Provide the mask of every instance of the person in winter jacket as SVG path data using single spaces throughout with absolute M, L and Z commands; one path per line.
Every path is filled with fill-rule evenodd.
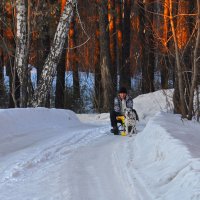
M 118 95 L 114 100 L 114 110 L 110 112 L 110 119 L 112 128 L 111 131 L 112 132 L 116 135 L 120 133 L 118 133 L 117 121 L 116 117 L 122 115 L 124 115 L 125 109 L 126 108 L 133 108 L 133 101 L 132 97 L 127 94 L 127 89 L 125 87 L 121 87 L 118 93 Z

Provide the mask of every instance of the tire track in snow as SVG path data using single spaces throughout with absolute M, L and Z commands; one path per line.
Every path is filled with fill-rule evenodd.
M 20 150 L 17 155 L 15 160 L 11 160 L 1 171 L 0 176 L 1 178 L 0 183 L 16 181 L 16 180 L 23 179 L 23 175 L 27 174 L 28 171 L 33 170 L 33 168 L 40 167 L 41 169 L 41 165 L 50 165 L 51 162 L 55 162 L 55 160 L 65 159 L 69 154 L 79 147 L 83 146 L 92 141 L 105 134 L 108 128 L 104 126 L 105 127 L 96 127 L 84 129 L 80 133 L 80 130 L 73 133 L 70 137 L 67 135 L 62 135 L 58 137 L 53 137 L 47 140 L 41 142 L 33 146 Z

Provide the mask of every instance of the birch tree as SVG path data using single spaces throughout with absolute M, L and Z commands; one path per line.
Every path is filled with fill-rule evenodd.
M 26 107 L 27 105 L 27 94 L 28 74 L 27 75 L 28 68 L 28 50 L 27 46 L 28 44 L 28 40 L 27 35 L 28 37 L 27 30 L 27 0 L 17 0 L 16 3 L 16 19 L 17 23 L 16 40 L 16 50 L 15 61 L 15 65 L 19 79 L 20 83 L 20 107 Z
M 76 0 L 68 0 L 65 6 L 59 22 L 57 28 L 52 45 L 51 46 L 50 52 L 45 62 L 41 75 L 38 85 L 34 93 L 33 99 L 32 100 L 32 104 L 34 107 L 38 107 L 42 103 L 49 91 L 52 85 L 53 78 L 55 77 L 56 73 L 57 64 L 58 64 L 65 42 L 69 28 L 70 24 L 73 14 L 74 7 L 76 3 Z

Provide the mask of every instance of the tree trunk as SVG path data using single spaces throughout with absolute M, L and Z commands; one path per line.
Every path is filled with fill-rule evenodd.
M 143 89 L 143 93 L 147 93 L 155 91 L 154 90 L 154 67 L 155 63 L 154 46 L 155 46 L 153 32 L 153 19 L 154 7 L 154 3 L 152 0 L 148 0 L 147 2 L 146 0 L 145 9 L 146 10 L 145 17 L 145 53 L 145 60 L 143 68 L 145 68 L 144 70 L 144 74 L 143 78 L 145 79 L 145 83 Z
M 16 47 L 15 46 L 16 44 L 14 38 L 14 29 L 17 27 L 14 27 L 14 20 L 13 15 L 14 9 L 11 4 L 11 2 L 7 2 L 7 9 L 5 9 L 5 12 L 3 16 L 5 17 L 4 30 L 4 43 L 5 51 L 4 64 L 6 67 L 6 73 L 8 77 L 9 75 L 9 100 L 8 107 L 11 108 L 15 107 L 19 107 L 20 93 L 20 85 L 14 64 L 14 58 L 15 56 L 13 52 L 15 52 Z
M 116 45 L 116 53 L 117 59 L 116 63 L 117 69 L 117 75 L 119 75 L 120 71 L 122 68 L 122 37 L 123 39 L 122 34 L 122 1 L 120 0 L 115 0 L 116 8 L 116 32 L 117 36 Z
M 199 93 L 199 88 L 197 85 L 196 89 L 197 93 L 196 97 L 197 107 L 197 120 L 199 123 L 200 115 L 200 100 L 199 96 L 200 98 Z
M 55 34 L 53 44 L 52 44 L 50 52 L 45 62 L 41 76 L 39 83 L 36 90 L 35 91 L 32 101 L 32 105 L 35 107 L 40 106 L 41 102 L 43 102 L 43 101 L 50 90 L 54 76 L 56 75 L 56 71 L 57 65 L 59 61 L 67 35 L 72 17 L 73 15 L 73 11 L 76 0 L 68 0 L 66 4 L 63 12 L 58 25 L 57 30 Z
M 200 41 L 200 5 L 199 0 L 197 0 L 197 4 L 198 12 L 196 19 L 197 27 L 197 31 L 196 42 L 193 54 L 193 62 L 192 75 L 192 79 L 190 91 L 189 102 L 189 106 L 188 119 L 192 120 L 192 113 L 193 109 L 194 95 L 195 89 L 197 85 L 197 79 L 199 71 L 198 69 L 199 67 L 197 63 L 199 49 Z
M 139 32 L 140 48 L 140 57 L 141 63 L 140 63 L 142 71 L 142 93 L 146 93 L 147 87 L 146 85 L 148 84 L 146 79 L 147 73 L 145 65 L 145 20 L 146 22 L 145 17 L 145 10 L 143 0 L 139 0 L 138 2 L 139 10 Z
M 56 83 L 55 100 L 55 107 L 58 108 L 64 108 L 65 106 L 65 79 L 66 65 L 66 61 L 67 51 L 66 49 L 68 45 L 68 41 L 66 41 L 64 45 L 64 49 L 61 56 L 60 61 L 57 67 L 57 76 Z M 61 15 L 63 11 L 64 10 L 64 6 L 66 3 L 66 1 L 64 0 L 62 1 L 61 2 Z
M 192 1 L 186 0 L 179 0 L 178 3 L 178 10 L 177 25 L 176 30 L 178 46 L 180 54 L 180 61 L 182 66 L 183 76 L 183 80 L 184 85 L 183 86 L 185 94 L 184 98 L 185 98 L 186 109 L 186 113 L 188 112 L 189 98 L 190 89 L 191 81 L 192 61 L 191 57 L 192 57 L 191 51 L 192 52 L 193 51 L 193 47 L 191 46 L 195 46 L 189 41 L 193 41 L 189 39 L 190 37 L 193 33 L 192 28 L 193 24 L 189 24 L 189 17 L 185 15 L 189 14 L 190 4 L 194 4 L 190 2 Z
M 57 76 L 56 83 L 55 100 L 55 107 L 58 108 L 64 108 L 64 101 L 65 85 L 65 80 L 66 64 L 66 49 L 64 49 L 59 63 L 57 67 Z M 66 48 L 67 46 L 65 43 L 64 47 Z
M 78 61 L 77 63 L 78 57 L 77 53 L 76 44 L 75 21 L 75 16 L 73 16 L 70 26 L 69 37 L 69 48 L 70 48 L 68 56 L 69 61 L 71 69 L 72 69 L 73 75 L 73 97 L 74 103 L 73 101 L 74 106 L 74 110 L 79 109 L 80 101 L 80 89 L 79 76 Z
M 27 12 L 28 8 L 27 1 L 25 0 L 17 0 L 16 3 L 16 19 L 17 23 L 16 42 L 16 47 L 15 64 L 20 83 L 20 107 L 27 107 L 27 103 L 28 99 L 27 95 L 28 79 L 28 40 L 27 21 Z
M 130 28 L 131 24 L 130 23 L 131 5 L 131 0 L 125 0 L 124 3 L 124 13 L 123 30 L 123 52 L 122 63 L 122 67 L 120 75 L 120 86 L 125 86 L 129 91 L 131 88 L 131 81 L 130 64 Z
M 160 30 L 163 30 L 161 34 L 162 34 L 162 55 L 163 53 L 161 60 L 161 88 L 164 89 L 168 89 L 169 71 L 170 66 L 169 61 L 169 57 L 168 53 L 169 43 L 168 41 L 169 37 L 169 16 L 169 0 L 165 0 L 164 3 L 164 9 L 163 14 L 164 12 L 163 21 L 163 29 Z
M 5 97 L 5 90 L 4 81 L 3 66 L 3 52 L 1 48 L 0 50 L 0 108 L 3 108 L 4 107 Z
M 37 59 L 36 61 L 37 71 L 37 84 L 38 86 L 39 82 L 42 72 L 42 69 L 50 51 L 51 33 L 54 32 L 54 26 L 53 28 L 51 23 L 50 25 L 50 20 L 49 16 L 45 16 L 45 14 L 41 14 L 42 16 L 36 20 L 38 21 L 36 22 L 41 23 L 40 27 L 41 27 L 38 31 L 42 30 L 42 31 L 38 33 L 37 45 L 36 48 L 42 50 L 36 51 L 36 55 Z M 40 106 L 45 107 L 49 107 L 50 105 L 50 91 L 49 91 L 46 96 L 40 104 Z M 39 4 L 38 12 L 44 12 L 42 11 L 48 9 L 48 5 L 46 1 L 44 1 L 43 4 Z M 40 22 L 39 21 L 40 19 Z
M 114 14 L 115 6 L 115 0 L 108 0 L 108 13 L 109 31 L 110 46 L 111 64 L 111 75 L 112 81 L 114 88 L 114 93 L 118 92 L 117 91 L 117 74 L 116 57 L 116 35 L 115 18 L 115 12 Z
M 107 4 L 105 0 L 103 0 L 100 2 L 99 9 L 99 17 L 100 37 L 100 56 L 101 76 L 102 79 L 101 79 L 103 94 L 103 110 L 104 112 L 108 112 L 111 109 L 113 92 L 111 77 L 110 71 L 111 67 L 110 55 L 109 48 L 109 33 L 107 29 L 108 25 L 108 15 Z
M 0 108 L 4 107 L 5 95 L 4 77 L 3 70 L 4 63 L 3 60 L 4 55 L 3 54 L 3 47 L 0 46 Z M 3 38 L 3 26 L 4 20 L 2 20 L 4 19 L 0 20 L 0 42 Z M 4 5 L 0 4 L 0 13 L 3 13 L 3 6 Z
M 174 25 L 172 9 L 173 9 L 172 2 L 172 0 L 170 0 L 170 22 L 172 31 L 173 41 L 174 39 L 175 51 L 176 63 L 177 71 L 178 85 L 180 100 L 181 106 L 180 104 L 181 109 L 181 113 L 183 118 L 187 117 L 186 116 L 186 107 L 184 97 L 184 96 L 183 79 L 181 63 L 180 62 L 180 58 L 178 45 L 177 36 L 175 31 L 175 27 Z
M 99 26 L 99 18 L 100 17 L 96 16 L 96 20 L 95 22 L 96 24 L 95 29 L 96 27 L 95 34 L 95 49 L 94 58 L 95 76 L 95 88 L 94 102 L 95 110 L 100 113 L 101 112 L 102 104 L 102 95 L 101 78 L 100 60 L 100 40 L 99 35 L 100 37 Z M 97 0 L 97 4 L 98 2 L 98 0 Z M 97 12 L 98 14 L 98 9 Z
M 9 77 L 9 84 L 10 88 L 9 95 L 9 106 L 7 107 L 11 108 L 15 108 L 20 106 L 20 82 L 14 66 L 14 59 L 9 58 L 11 59 L 10 60 L 8 64 L 7 66 L 6 64 L 6 68 L 7 74 Z

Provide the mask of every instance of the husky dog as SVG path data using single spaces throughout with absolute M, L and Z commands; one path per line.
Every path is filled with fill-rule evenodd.
M 126 134 L 130 136 L 132 136 L 135 132 L 136 134 L 136 120 L 138 120 L 138 117 L 136 111 L 132 108 L 126 108 L 125 111 L 125 122 Z

